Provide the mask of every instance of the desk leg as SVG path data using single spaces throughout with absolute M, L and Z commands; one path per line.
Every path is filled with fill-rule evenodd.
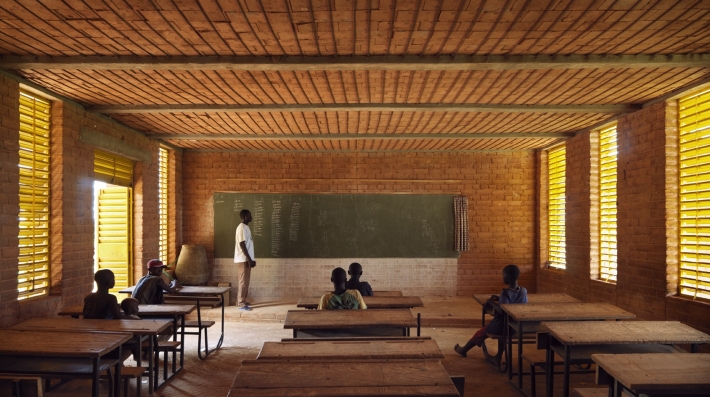
M 142 348 L 143 338 L 142 336 L 138 336 L 138 356 L 133 358 L 136 360 L 137 366 L 138 367 L 142 367 Z M 140 374 L 137 378 L 137 396 L 140 397 L 140 395 L 142 384 L 142 374 Z
M 96 357 L 92 359 L 93 378 L 92 381 L 92 397 L 98 397 L 99 395 L 99 365 L 100 357 Z
M 518 324 L 517 336 L 518 338 L 518 348 L 517 352 L 518 358 L 517 362 L 518 380 L 518 388 L 522 390 L 523 376 L 523 361 L 522 357 L 523 341 L 523 331 L 524 327 L 523 322 L 519 321 Z
M 510 328 L 509 317 L 506 312 L 504 320 L 504 325 L 506 332 L 507 348 L 505 353 L 508 370 L 508 380 L 511 381 L 512 379 L 512 333 L 510 332 Z
M 181 316 L 181 339 L 180 360 L 180 367 L 182 370 L 184 363 L 185 335 L 185 314 L 184 314 L 182 315 Z
M 564 356 L 563 363 L 564 361 L 563 376 L 563 397 L 569 397 L 569 393 L 570 371 L 570 346 L 565 344 L 564 351 Z
M 554 361 L 554 352 L 551 348 L 549 341 L 546 352 L 546 397 L 552 397 L 552 393 L 553 387 L 555 366 Z
M 699 348 L 698 344 L 691 344 L 691 353 L 698 353 L 699 349 Z
M 122 382 L 121 377 L 121 368 L 123 364 L 122 359 L 122 345 L 119 345 L 117 351 L 118 349 L 118 361 L 115 367 L 115 396 L 120 397 L 121 395 L 121 386 Z
M 205 354 L 203 358 L 202 354 L 201 343 L 202 337 L 202 333 L 201 312 L 199 296 L 196 300 L 197 307 L 198 323 L 198 357 L 202 360 L 204 360 L 209 354 L 209 349 L 207 345 L 205 347 Z
M 297 329 L 293 329 L 293 337 L 294 339 L 297 338 Z
M 226 301 L 225 303 L 225 298 L 224 294 L 220 294 L 222 304 L 221 317 L 221 333 L 220 338 L 217 344 L 216 349 L 222 348 L 221 347 L 223 342 L 224 336 L 225 311 Z
M 154 367 L 153 365 L 154 359 L 153 357 L 155 348 L 154 343 L 153 335 L 149 335 L 148 338 L 149 342 L 148 357 L 148 373 L 149 383 L 148 387 L 149 391 L 149 394 L 152 394 L 154 390 Z
M 481 316 L 481 327 L 484 327 L 485 325 L 485 311 L 484 306 L 486 305 L 482 305 Z
M 173 319 L 173 341 L 177 341 L 177 332 L 178 320 L 178 316 L 174 316 Z M 176 350 L 173 350 L 172 355 L 172 373 L 175 374 L 176 372 L 176 364 L 177 358 L 176 356 L 177 354 Z M 182 342 L 181 345 L 182 347 Z

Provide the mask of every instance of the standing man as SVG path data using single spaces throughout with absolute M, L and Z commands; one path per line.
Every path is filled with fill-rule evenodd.
M 235 246 L 235 257 L 234 261 L 237 267 L 238 279 L 238 310 L 251 311 L 250 303 L 246 301 L 249 285 L 251 268 L 256 266 L 254 259 L 254 246 L 251 232 L 248 225 L 252 220 L 252 216 L 249 210 L 243 209 L 240 213 L 240 217 L 242 221 L 236 229 Z

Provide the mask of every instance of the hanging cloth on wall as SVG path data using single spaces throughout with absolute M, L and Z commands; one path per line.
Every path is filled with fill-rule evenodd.
M 458 252 L 468 251 L 470 248 L 469 242 L 468 219 L 468 200 L 466 196 L 456 196 L 454 199 L 454 250 Z

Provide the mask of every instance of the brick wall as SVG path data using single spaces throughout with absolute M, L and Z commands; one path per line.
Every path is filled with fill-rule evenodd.
M 500 270 L 510 262 L 520 266 L 523 272 L 521 283 L 534 290 L 535 276 L 533 267 L 535 199 L 535 160 L 533 152 L 460 154 L 422 153 L 400 154 L 366 153 L 249 154 L 241 153 L 200 153 L 187 151 L 183 154 L 184 224 L 183 239 L 186 244 L 202 244 L 206 246 L 210 263 L 213 267 L 213 193 L 219 191 L 294 193 L 405 193 L 466 194 L 469 199 L 469 212 L 471 251 L 461 254 L 457 266 L 456 294 L 469 297 L 472 293 L 496 293 L 502 288 Z
M 18 109 L 19 87 L 17 83 L 0 75 L 0 118 L 0 200 L 2 225 L 0 243 L 0 326 L 11 325 L 25 318 L 54 316 L 61 307 L 81 303 L 84 296 L 93 289 L 94 260 L 93 179 L 93 146 L 79 142 L 79 133 L 83 127 L 117 138 L 130 145 L 151 151 L 155 155 L 151 164 L 137 162 L 134 182 L 137 199 L 134 203 L 134 248 L 136 273 L 142 274 L 146 261 L 158 256 L 157 143 L 104 117 L 88 112 L 73 104 L 53 101 L 51 112 L 52 119 L 50 145 L 51 191 L 51 248 L 51 287 L 49 296 L 17 302 L 18 215 L 18 144 L 19 116 Z M 179 191 L 175 200 L 175 214 L 181 214 L 181 200 Z M 175 179 L 181 180 L 180 165 L 175 168 Z
M 563 271 L 539 268 L 538 273 L 538 292 L 566 292 L 585 301 L 601 301 L 610 302 L 637 315 L 640 320 L 679 320 L 706 332 L 710 331 L 710 303 L 694 301 L 676 296 L 677 250 L 677 111 L 675 102 L 657 104 L 618 119 L 618 216 L 618 281 L 614 284 L 591 279 L 596 274 L 594 267 L 598 266 L 598 257 L 594 257 L 595 234 L 589 229 L 598 227 L 591 218 L 598 216 L 591 205 L 597 198 L 594 190 L 598 189 L 598 181 L 594 177 L 596 171 L 589 165 L 590 151 L 598 142 L 593 134 L 580 134 L 567 141 L 567 209 L 567 269 Z
M 0 75 L 0 327 L 10 326 L 19 317 L 19 307 L 17 301 L 17 273 L 19 249 L 18 244 L 19 228 L 17 219 L 19 212 L 19 143 L 18 139 L 19 123 L 19 87 L 16 82 Z

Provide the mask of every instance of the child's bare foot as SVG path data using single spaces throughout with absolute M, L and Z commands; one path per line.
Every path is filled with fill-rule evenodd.
M 462 356 L 463 357 L 467 357 L 467 355 L 460 346 L 459 344 L 456 344 L 454 348 L 455 352 Z

